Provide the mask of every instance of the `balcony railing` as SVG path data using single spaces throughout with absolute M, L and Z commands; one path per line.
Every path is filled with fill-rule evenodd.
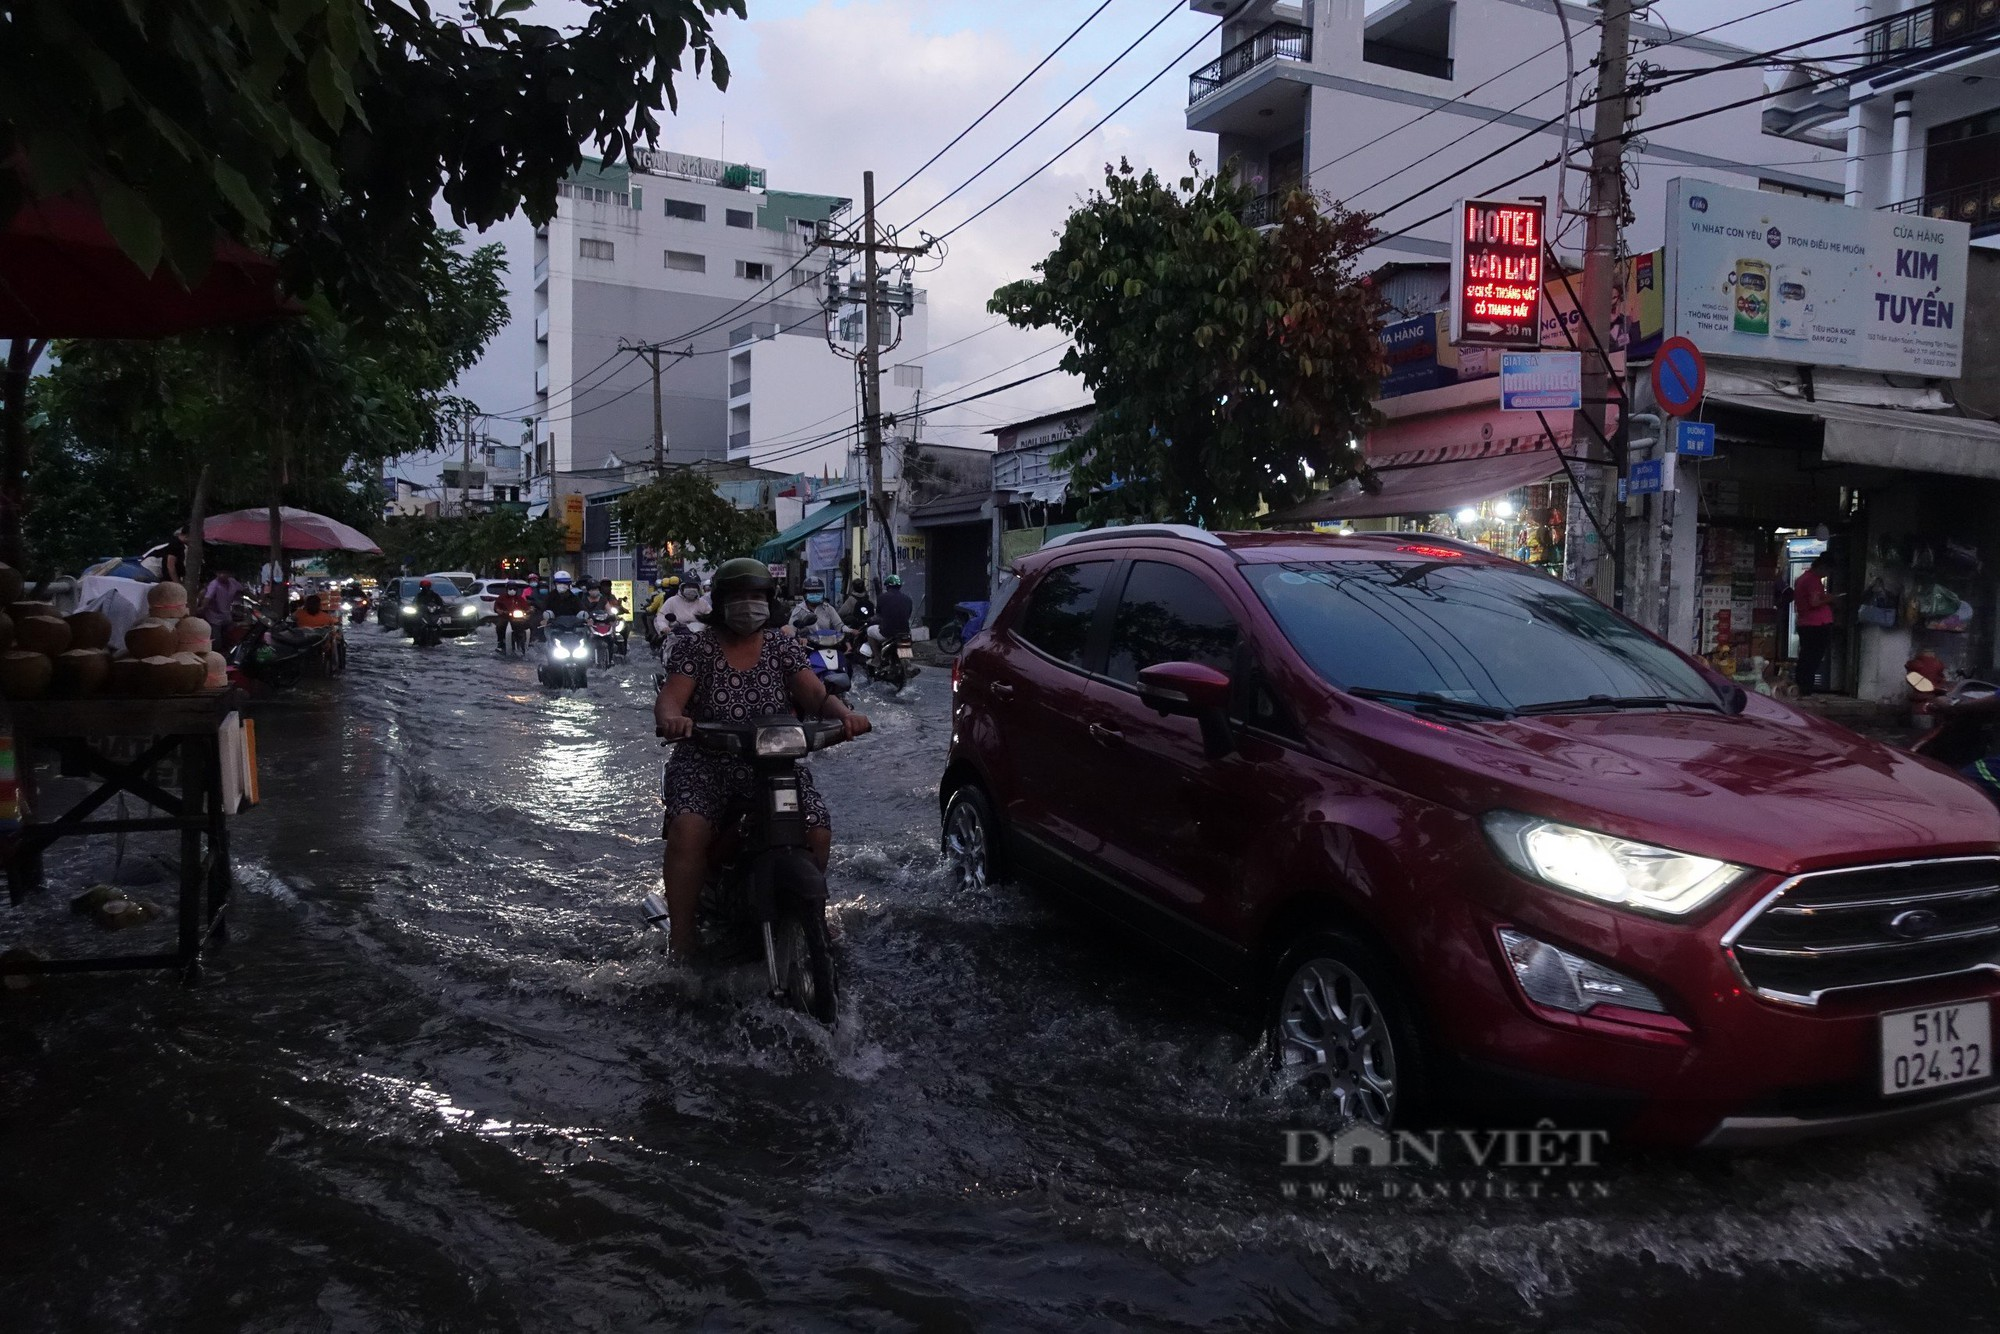
M 732 381 L 729 390 L 729 396 L 734 399 L 751 393 L 752 382 L 750 378 L 745 378 L 740 380 Z
M 730 433 L 729 438 L 729 448 L 731 452 L 739 452 L 747 450 L 750 446 L 751 433 L 747 430 Z
M 1266 63 L 1275 59 L 1309 62 L 1312 58 L 1312 29 L 1298 25 L 1280 22 L 1270 24 L 1246 40 L 1223 52 L 1220 58 L 1190 76 L 1189 105 L 1192 106 Z
M 1243 211 L 1242 220 L 1245 225 L 1252 228 L 1276 226 L 1282 222 L 1284 206 L 1287 200 L 1297 187 L 1292 187 L 1284 190 L 1265 193 L 1252 199 Z
M 536 262 L 533 271 L 533 280 L 535 288 L 540 288 L 546 284 L 549 273 L 549 260 L 545 258 Z
M 1865 47 L 1872 60 L 1892 59 L 1904 52 L 1922 52 L 1957 45 L 1974 36 L 2000 31 L 2000 0 L 1942 0 L 1892 16 L 1865 31 Z
M 1973 237 L 1983 237 L 2000 231 L 2000 177 L 1991 180 L 1901 201 L 1886 206 L 1886 210 L 1941 219 L 1948 219 L 1970 224 Z

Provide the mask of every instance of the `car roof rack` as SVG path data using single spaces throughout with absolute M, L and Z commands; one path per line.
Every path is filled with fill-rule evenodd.
M 1165 537 L 1193 541 L 1217 548 L 1226 548 L 1227 544 L 1216 534 L 1190 525 L 1172 524 L 1146 524 L 1140 525 L 1117 526 L 1079 531 L 1061 535 L 1045 543 L 1042 550 L 1084 542 L 1146 537 Z

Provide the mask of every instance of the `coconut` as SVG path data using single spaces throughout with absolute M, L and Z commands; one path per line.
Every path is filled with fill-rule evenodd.
M 189 652 L 204 653 L 210 648 L 212 640 L 212 629 L 209 622 L 199 617 L 187 616 L 178 621 L 174 628 L 175 653 Z
M 21 599 L 25 591 L 25 582 L 20 573 L 11 566 L 0 564 L 0 603 L 10 604 Z
M 72 697 L 95 695 L 103 689 L 109 679 L 111 660 L 108 649 L 71 649 L 53 660 L 53 692 L 58 695 Z
M 211 651 L 203 655 L 206 673 L 203 685 L 204 690 L 217 690 L 226 688 L 229 683 L 227 659 L 219 652 Z
M 145 660 L 129 657 L 116 659 L 111 662 L 107 690 L 110 694 L 123 697 L 139 696 L 146 693 L 147 670 Z
M 207 675 L 207 665 L 203 655 L 195 652 L 186 652 L 173 655 L 170 660 L 176 672 L 169 694 L 191 694 L 201 689 Z
M 187 614 L 188 599 L 185 587 L 178 583 L 156 583 L 147 588 L 147 602 L 150 614 L 162 619 L 177 619 Z
M 52 616 L 34 616 L 18 621 L 16 627 L 16 638 L 20 647 L 52 658 L 68 650 L 71 645 L 71 632 L 67 623 L 60 618 Z
M 53 603 L 44 601 L 14 601 L 9 604 L 7 613 L 17 622 L 30 616 L 55 616 L 60 615 Z
M 14 650 L 0 653 L 0 692 L 12 699 L 23 700 L 39 698 L 47 691 L 53 672 L 51 660 L 43 654 L 24 650 Z
M 164 696 L 174 694 L 182 677 L 180 666 L 170 656 L 154 655 L 141 660 L 144 671 L 140 678 L 141 693 L 148 696 Z
M 71 631 L 71 649 L 102 649 L 108 646 L 113 628 L 109 617 L 101 611 L 79 611 L 66 618 Z
M 175 651 L 175 633 L 173 628 L 163 621 L 155 619 L 149 619 L 136 624 L 126 632 L 125 643 L 127 654 L 134 658 L 143 659 L 168 655 Z

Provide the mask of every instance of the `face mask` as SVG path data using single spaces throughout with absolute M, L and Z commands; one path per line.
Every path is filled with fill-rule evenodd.
M 761 629 L 768 618 L 768 608 L 762 599 L 741 599 L 730 601 L 725 610 L 724 617 L 726 626 L 736 635 L 749 635 Z
M 700 594 L 700 590 L 695 588 L 685 588 L 681 591 L 681 595 L 690 602 L 699 600 Z
M 805 600 L 808 605 L 813 606 L 819 606 L 824 600 L 823 595 L 815 593 L 805 595 Z

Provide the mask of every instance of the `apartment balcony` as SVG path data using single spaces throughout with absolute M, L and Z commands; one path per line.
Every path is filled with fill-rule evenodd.
M 1975 184 L 1904 200 L 1885 206 L 1887 210 L 1932 218 L 1953 220 L 1970 224 L 1972 237 L 1980 238 L 2000 233 L 2000 177 Z
M 2000 0 L 1942 0 L 1894 15 L 1864 30 L 1864 46 L 1870 58 L 1879 61 L 1901 61 L 1966 44 L 1975 38 L 2000 34 Z
M 1296 24 L 1280 22 L 1270 24 L 1246 40 L 1223 52 L 1220 58 L 1190 75 L 1188 104 L 1190 108 L 1273 61 L 1311 62 L 1312 56 L 1312 29 Z
M 546 257 L 536 262 L 533 272 L 534 287 L 539 290 L 547 287 L 549 273 L 549 262 Z
M 732 400 L 744 397 L 751 393 L 752 381 L 749 377 L 738 380 L 732 381 L 729 387 L 729 396 Z
M 744 452 L 750 448 L 751 440 L 751 433 L 747 430 L 730 432 L 729 439 L 729 451 L 733 454 Z
M 1256 229 L 1278 226 L 1282 222 L 1285 203 L 1297 187 L 1270 192 L 1258 196 L 1251 200 L 1242 213 L 1241 219 L 1245 226 Z
M 546 311 L 538 312 L 535 318 L 534 333 L 535 340 L 540 343 L 545 343 L 549 340 L 550 322 L 550 314 Z
M 535 393 L 538 397 L 547 394 L 550 380 L 549 369 L 546 363 L 536 367 L 534 377 Z

